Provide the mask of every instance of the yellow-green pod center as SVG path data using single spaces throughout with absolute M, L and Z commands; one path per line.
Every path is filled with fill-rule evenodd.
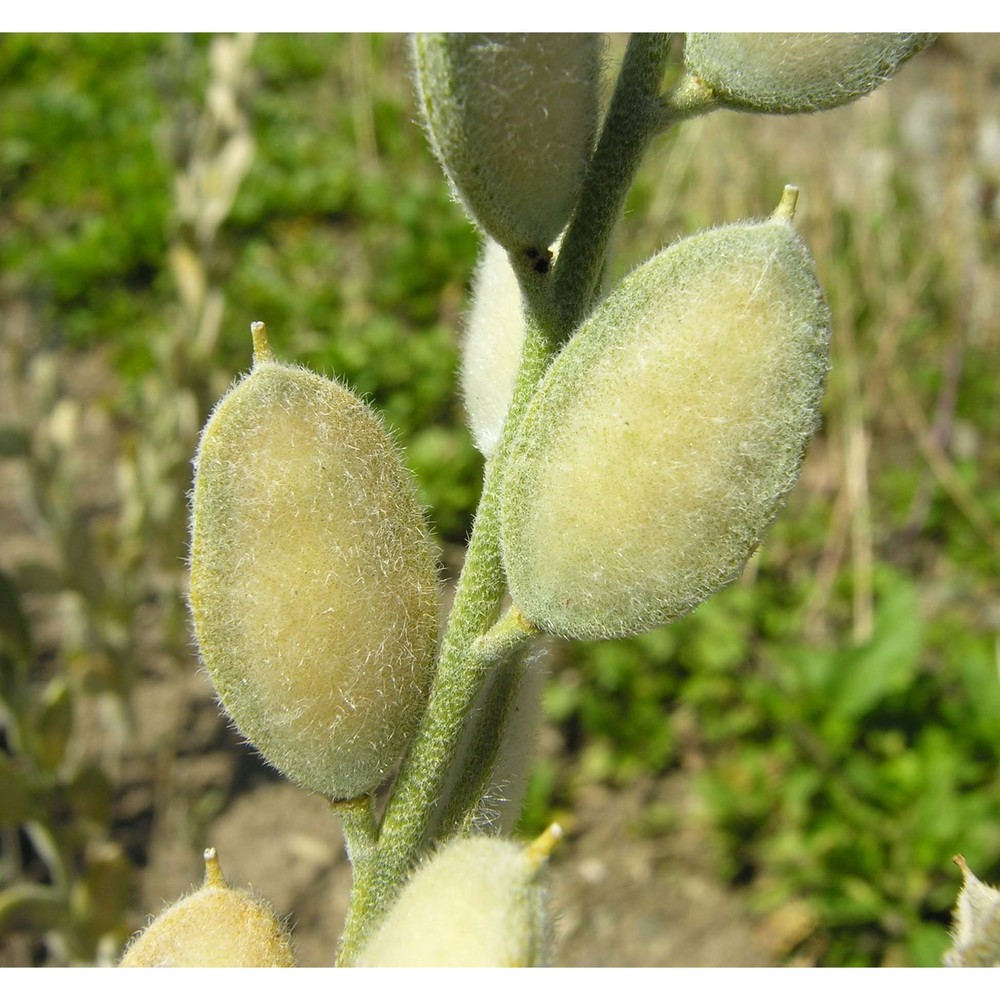
M 540 628 L 572 638 L 601 638 L 636 634 L 680 617 L 738 574 L 797 477 L 806 443 L 816 427 L 827 364 L 829 317 L 806 249 L 782 214 L 768 222 L 717 229 L 673 244 L 629 275 L 582 326 L 543 378 L 519 432 L 501 497 L 503 554 L 512 593 L 521 611 Z
M 259 345 L 254 368 L 217 406 L 203 432 L 197 456 L 193 497 L 190 601 L 201 655 L 224 706 L 240 730 L 269 762 L 302 786 L 332 798 L 349 798 L 368 792 L 382 780 L 409 740 L 426 700 L 436 642 L 438 618 L 436 572 L 425 521 L 411 477 L 376 415 L 344 386 L 306 370 L 276 362 Z

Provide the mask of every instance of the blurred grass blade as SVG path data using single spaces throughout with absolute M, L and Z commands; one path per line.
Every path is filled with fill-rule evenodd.
M 0 891 L 0 932 L 15 928 L 24 928 L 28 927 L 47 931 L 65 922 L 66 910 L 65 901 L 59 891 L 52 887 L 33 884 L 21 883 Z
M 13 759 L 4 753 L 0 753 L 0 825 L 15 827 L 37 817 L 41 814 L 39 799 L 30 780 L 16 765 Z
M 0 458 L 22 458 L 28 455 L 30 451 L 30 439 L 26 430 L 18 426 L 6 424 L 0 426 Z
M 13 581 L 7 574 L 0 570 L 0 644 L 19 663 L 27 663 L 31 658 L 32 646 L 29 626 L 20 603 L 20 598 Z
M 72 729 L 73 713 L 71 690 L 65 678 L 59 675 L 51 680 L 44 690 L 40 704 L 34 716 L 30 734 L 38 766 L 46 773 L 54 773 L 63 759 Z

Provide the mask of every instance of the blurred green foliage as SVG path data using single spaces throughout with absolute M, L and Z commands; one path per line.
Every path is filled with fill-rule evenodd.
M 103 769 L 68 752 L 79 701 L 66 669 L 58 670 L 44 683 L 32 683 L 31 675 L 39 673 L 39 652 L 14 581 L 0 571 L 0 933 L 29 929 L 45 939 L 60 963 L 89 963 L 102 951 L 116 953 L 127 935 L 123 917 L 134 873 L 125 853 L 112 837 L 113 786 Z
M 995 619 L 998 550 L 988 543 L 989 525 L 1000 524 L 1000 392 L 990 343 L 968 344 L 953 417 L 978 443 L 953 457 L 954 483 L 913 459 L 912 433 L 897 421 L 874 425 L 868 500 L 873 531 L 869 579 L 843 556 L 823 587 L 812 576 L 833 544 L 831 497 L 821 489 L 797 491 L 754 565 L 754 580 L 732 586 L 686 619 L 637 639 L 559 648 L 545 706 L 569 753 L 537 765 L 524 825 L 537 828 L 586 781 L 622 783 L 682 766 L 697 775 L 724 878 L 749 886 L 762 913 L 805 900 L 815 923 L 811 958 L 825 964 L 939 963 L 957 882 L 949 858 L 960 850 L 983 880 L 1000 881 L 1000 710 Z M 222 384 L 249 365 L 249 322 L 264 319 L 278 354 L 342 378 L 376 404 L 406 449 L 443 542 L 463 543 L 478 499 L 482 465 L 464 426 L 455 386 L 458 333 L 477 242 L 416 128 L 403 40 L 398 37 L 279 35 L 257 40 L 250 107 L 256 155 L 212 253 L 225 264 L 225 321 L 213 365 Z M 42 350 L 107 350 L 126 386 L 136 386 L 160 364 L 155 347 L 177 322 L 177 292 L 167 264 L 176 147 L 204 98 L 208 39 L 202 37 L 7 35 L 0 42 L 0 301 L 29 303 Z M 928 256 L 923 203 L 904 172 L 897 172 L 893 203 L 864 229 L 844 210 L 831 213 L 826 282 L 835 313 L 853 327 L 860 389 L 833 365 L 830 437 L 854 391 L 872 412 L 890 384 L 879 341 L 889 307 L 881 295 L 919 271 L 895 348 L 919 407 L 926 409 L 940 391 L 949 344 L 959 337 L 964 291 L 948 272 L 947 250 Z M 28 628 L 5 560 L 0 582 L 7 737 L 0 758 L 0 820 L 14 827 L 80 808 L 74 790 L 84 779 L 110 795 L 100 770 L 63 771 L 54 718 L 74 702 L 52 671 L 31 680 Z M 122 860 L 76 841 L 65 850 L 90 859 L 81 871 L 119 876 Z M 656 209 L 656 181 L 645 172 L 629 204 L 634 219 Z M 108 816 L 71 822 L 72 835 L 104 844 Z M 899 271 L 880 274 L 864 241 L 886 239 Z M 672 221 L 688 229 L 722 220 L 695 202 Z M 634 260 L 654 249 L 635 228 L 623 238 L 622 259 Z M 17 457 L 25 446 L 13 427 L 0 429 L 0 453 Z M 116 403 L 142 428 L 142 396 L 137 390 Z M 760 169 L 747 183 L 773 193 L 785 180 Z M 859 601 L 872 610 L 868 633 L 850 637 Z M 30 717 L 30 736 L 17 737 L 10 720 Z M 75 939 L 74 956 L 96 946 L 94 935 Z M 112 906 L 95 934 L 119 928 Z M 180 560 L 184 538 L 161 540 Z M 698 185 L 688 172 L 681 194 Z
M 127 329 L 134 336 L 150 325 L 150 311 L 166 299 L 151 294 L 164 257 L 164 223 L 171 205 L 169 173 L 153 142 L 152 124 L 162 119 L 166 96 L 156 86 L 155 69 L 165 47 L 158 36 L 5 36 L 0 41 L 2 125 L 0 129 L 0 183 L 4 240 L 0 241 L 0 265 L 8 292 L 28 295 L 42 312 L 51 336 L 68 345 L 82 345 Z
M 264 318 L 280 355 L 341 378 L 376 404 L 404 445 L 415 444 L 413 460 L 443 539 L 462 543 L 477 501 L 482 466 L 462 422 L 454 388 L 459 310 L 476 251 L 476 236 L 453 202 L 413 117 L 402 37 L 277 35 L 260 38 L 254 56 L 255 83 L 251 106 L 257 154 L 215 251 L 232 265 L 225 291 L 228 312 L 216 364 L 234 375 L 249 366 L 249 322 Z M 6 294 L 30 299 L 50 345 L 74 349 L 97 343 L 113 345 L 119 371 L 135 379 L 156 364 L 154 344 L 170 323 L 176 294 L 165 265 L 171 216 L 171 159 L 204 95 L 206 38 L 120 35 L 112 36 L 7 36 L 0 41 L 0 187 L 5 192 L 0 208 L 0 266 Z

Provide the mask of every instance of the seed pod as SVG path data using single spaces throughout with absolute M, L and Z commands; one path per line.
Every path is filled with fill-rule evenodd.
M 805 447 L 816 426 L 828 362 L 829 316 L 808 252 L 790 224 L 795 189 L 786 189 L 786 197 L 771 220 L 716 229 L 675 243 L 632 272 L 579 329 L 542 379 L 514 443 L 514 456 L 501 488 L 501 542 L 511 592 L 522 613 L 539 628 L 567 637 L 604 638 L 637 634 L 680 617 L 738 575 L 799 474 Z
M 304 787 L 335 799 L 353 798 L 377 787 L 412 736 L 429 688 L 438 624 L 436 572 L 428 532 L 413 482 L 392 441 L 373 412 L 344 386 L 303 369 L 275 362 L 268 348 L 262 324 L 254 324 L 255 350 L 253 369 L 219 402 L 204 429 L 195 462 L 192 519 L 190 602 L 201 656 L 227 712 L 244 735 L 273 766 Z
M 355 964 L 366 967 L 532 967 L 544 964 L 551 939 L 543 881 L 543 863 L 562 833 L 555 825 L 529 847 L 499 838 L 481 836 L 450 841 L 415 873 Z
M 290 935 L 269 904 L 247 891 L 231 887 L 224 878 L 213 847 L 205 851 L 206 872 L 203 885 L 169 907 L 131 941 L 118 965 L 123 968 L 180 967 L 293 967 L 295 963 Z
M 415 34 L 413 44 L 417 89 L 431 145 L 455 191 L 472 218 L 506 249 L 518 252 L 546 249 L 568 222 L 579 193 L 597 125 L 601 38 L 598 34 L 447 34 Z
M 545 650 L 523 649 L 520 653 L 520 680 L 503 717 L 495 760 L 489 774 L 489 786 L 474 820 L 477 828 L 508 834 L 514 831 L 522 815 L 529 778 L 536 760 L 543 715 L 542 701 L 547 675 L 544 664 Z
M 490 457 L 499 440 L 513 394 L 524 342 L 525 328 L 520 287 L 506 252 L 500 245 L 487 237 L 476 271 L 473 284 L 473 299 L 462 350 L 461 386 L 470 428 L 476 445 L 485 457 Z
M 722 106 L 762 113 L 786 114 L 824 110 L 840 106 L 866 95 L 895 74 L 901 64 L 934 41 L 935 34 L 845 33 L 693 33 L 686 36 L 684 58 L 688 72 L 710 88 Z
M 512 835 L 522 814 L 528 782 L 536 756 L 542 717 L 542 699 L 546 678 L 543 649 L 535 649 L 530 644 L 511 651 L 491 668 L 491 674 L 468 713 L 464 729 L 438 797 L 439 805 L 428 826 L 429 831 L 438 831 L 460 817 L 466 817 L 467 828 L 502 836 Z
M 963 873 L 963 885 L 954 910 L 952 928 L 953 946 L 943 957 L 943 965 L 951 967 L 1000 967 L 1000 890 L 983 883 L 969 869 L 962 855 L 953 858 Z

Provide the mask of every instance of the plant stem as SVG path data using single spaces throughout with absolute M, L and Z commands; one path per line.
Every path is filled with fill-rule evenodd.
M 664 131 L 678 123 L 707 113 L 717 108 L 717 103 L 714 95 L 710 88 L 697 78 L 686 73 L 661 100 L 658 131 Z
M 346 801 L 331 801 L 331 807 L 341 821 L 344 831 L 348 856 L 354 872 L 364 872 L 376 862 L 378 830 L 374 810 L 374 802 L 371 796 L 364 796 L 360 798 Z
M 551 293 L 557 319 L 551 334 L 556 345 L 563 343 L 585 317 L 595 298 L 609 240 L 622 212 L 626 196 L 649 142 L 659 130 L 662 115 L 661 90 L 671 36 L 666 34 L 640 34 L 631 35 L 616 86 L 599 141 L 589 164 L 580 200 L 564 239 L 554 269 Z
M 355 872 L 355 883 L 338 964 L 350 965 L 401 887 L 424 847 L 429 825 L 442 786 L 472 704 L 498 655 L 488 636 L 497 619 L 506 588 L 499 541 L 499 481 L 519 417 L 542 374 L 549 355 L 539 334 L 529 332 L 514 398 L 497 451 L 487 465 L 483 492 L 442 644 L 430 698 L 420 730 L 405 759 L 382 820 L 377 842 L 377 863 Z M 519 615 L 509 615 L 498 630 L 507 651 L 534 635 L 536 630 Z

